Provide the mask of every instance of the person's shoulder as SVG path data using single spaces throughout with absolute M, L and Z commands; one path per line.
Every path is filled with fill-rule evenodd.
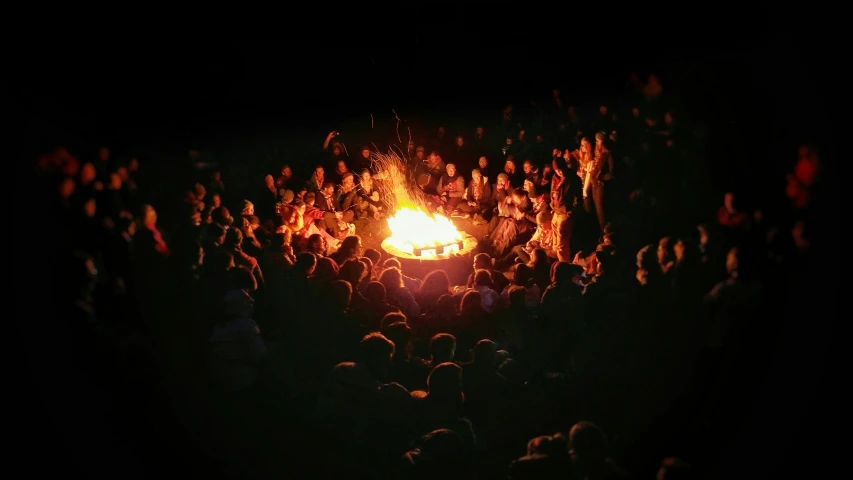
M 385 397 L 394 398 L 400 400 L 408 400 L 412 399 L 412 393 L 402 385 L 396 382 L 393 382 L 385 384 L 379 386 L 379 393 Z

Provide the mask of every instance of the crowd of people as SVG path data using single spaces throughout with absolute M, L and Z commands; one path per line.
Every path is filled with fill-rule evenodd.
M 464 285 L 454 285 L 448 272 L 437 270 L 420 279 L 409 276 L 398 259 L 362 244 L 358 225 L 383 221 L 396 208 L 383 193 L 382 175 L 369 160 L 375 148 L 363 147 L 351 157 L 341 135 L 332 130 L 322 145 L 326 158 L 311 164 L 291 162 L 256 182 L 249 195 L 234 196 L 219 169 L 198 169 L 176 197 L 152 196 L 158 179 L 145 176 L 145 158 L 116 158 L 106 146 L 92 155 L 59 149 L 38 158 L 44 189 L 52 194 L 62 240 L 57 252 L 62 334 L 74 364 L 108 389 L 132 347 L 183 360 L 182 369 L 221 410 L 231 442 L 249 450 L 304 449 L 313 460 L 304 476 L 342 475 L 363 478 L 653 478 L 696 478 L 715 464 L 718 445 L 749 392 L 748 378 L 764 367 L 755 352 L 769 328 L 770 295 L 784 284 L 792 261 L 809 248 L 808 228 L 796 213 L 806 210 L 820 172 L 816 151 L 804 146 L 788 180 L 789 205 L 783 213 L 739 206 L 735 192 L 719 191 L 719 210 L 697 212 L 704 148 L 700 130 L 680 122 L 678 113 L 668 109 L 661 83 L 653 75 L 629 105 L 601 104 L 592 117 L 584 117 L 555 90 L 547 103 L 534 104 L 521 115 L 511 104 L 499 114 L 496 125 L 485 123 L 452 135 L 444 124 L 404 145 L 411 184 L 422 191 L 431 212 L 483 230 Z M 299 428 L 300 446 L 271 446 L 270 430 Z M 158 220 L 158 208 L 175 216 L 167 229 Z

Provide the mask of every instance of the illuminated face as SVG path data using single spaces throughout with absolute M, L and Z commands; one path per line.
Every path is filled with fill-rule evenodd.
M 330 185 L 323 189 L 324 194 L 328 196 L 333 194 L 334 192 L 334 186 Z
M 274 184 L 274 180 L 272 176 L 271 175 L 267 175 L 265 178 L 265 184 L 266 186 L 271 188 Z
M 707 245 L 709 241 L 709 235 L 706 229 L 705 228 L 700 226 L 698 229 L 699 235 L 699 241 L 701 245 Z
M 728 210 L 734 210 L 734 206 L 735 196 L 733 193 L 729 192 L 725 194 L 724 199 L 724 207 Z
M 87 183 L 91 182 L 96 179 L 97 174 L 96 169 L 93 164 L 89 163 L 85 163 L 82 167 L 80 174 L 81 180 L 83 183 Z
M 348 176 L 342 180 L 342 186 L 345 188 L 350 188 L 354 186 L 354 177 L 350 176 Z
M 211 198 L 211 200 L 213 208 L 217 208 L 221 206 L 221 198 L 219 194 L 214 194 Z M 253 215 L 254 213 L 250 214 Z
M 441 161 L 441 157 L 435 154 L 431 154 L 428 158 L 429 162 L 434 165 L 439 163 Z
M 525 161 L 523 165 L 523 170 L 525 174 L 529 174 L 533 171 L 533 167 L 531 163 L 529 161 Z
M 497 181 L 497 188 L 502 189 L 502 188 L 506 188 L 507 184 L 507 181 L 503 178 L 498 178 Z
M 529 180 L 525 180 L 523 184 L 523 190 L 527 192 L 531 192 L 534 190 L 534 186 L 533 182 Z
M 454 176 L 456 172 L 456 168 L 452 164 L 446 166 L 446 170 L 447 174 L 449 177 L 453 177 Z
M 601 115 L 607 115 L 608 111 L 608 110 L 607 106 L 603 105 L 602 104 L 599 108 L 599 111 Z
M 364 159 L 368 159 L 370 156 L 370 150 L 368 149 L 364 149 L 361 153 Z
M 482 177 L 482 175 L 478 172 L 472 172 L 472 179 L 475 181 L 479 181 Z
M 148 225 L 152 225 L 156 224 L 157 220 L 157 215 L 156 211 L 152 207 L 148 207 L 145 211 L 144 216 L 144 223 Z
M 366 171 L 362 173 L 361 178 L 362 180 L 366 182 L 370 181 L 371 177 L 370 173 L 367 171 Z
M 292 175 L 292 171 L 291 168 L 286 166 L 287 167 L 283 167 L 281 171 L 281 175 L 285 177 L 289 177 Z
M 475 132 L 476 136 L 480 137 L 484 135 L 484 131 L 483 127 L 477 127 L 475 130 Z
M 458 136 L 456 139 L 456 144 L 458 147 L 462 147 L 464 144 L 464 139 L 462 136 Z
M 94 216 L 96 212 L 96 201 L 93 199 L 89 199 L 84 205 L 84 212 L 87 217 L 94 217 Z
M 250 215 L 248 216 L 254 215 L 254 205 L 251 205 L 251 204 L 247 206 L 245 210 L 245 215 Z
M 478 164 L 481 169 L 485 169 L 487 167 L 488 163 L 487 158 L 485 157 L 480 157 L 478 161 Z
M 122 181 L 121 176 L 117 173 L 112 173 L 110 176 L 110 187 L 115 190 L 116 190 L 120 189 L 122 185 Z
M 416 154 L 417 158 L 422 159 L 424 158 L 425 154 L 425 150 L 423 147 L 419 147 L 418 149 L 417 147 Z
M 737 270 L 738 264 L 738 248 L 732 248 L 727 255 L 726 262 L 726 266 L 727 270 L 730 274 Z
M 338 145 L 334 145 L 332 151 L 335 156 L 339 156 L 343 154 L 341 147 Z
M 347 167 L 344 161 L 338 161 L 337 164 L 337 171 L 342 173 L 347 171 Z
M 580 148 L 582 152 L 588 152 L 590 148 L 590 143 L 588 139 L 585 138 L 581 140 Z
M 323 178 L 324 176 L 324 169 L 323 167 L 319 167 L 315 169 L 315 175 L 320 178 Z
M 683 242 L 684 241 L 679 240 L 673 245 L 673 249 L 675 257 L 678 261 L 682 260 L 684 256 L 685 246 Z
M 660 264 L 664 264 L 668 260 L 669 254 L 668 250 L 669 240 L 667 239 L 662 239 L 659 243 L 657 251 L 657 257 Z
M 514 161 L 508 159 L 505 163 L 505 167 L 504 169 L 506 173 L 514 173 L 515 171 L 516 166 Z

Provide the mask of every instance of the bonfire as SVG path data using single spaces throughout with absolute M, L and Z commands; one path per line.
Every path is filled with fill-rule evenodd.
M 371 158 L 374 171 L 377 172 L 374 178 L 381 181 L 383 186 L 383 198 L 389 211 L 387 222 L 391 235 L 387 240 L 393 247 L 403 252 L 424 257 L 430 257 L 457 252 L 462 247 L 463 235 L 456 228 L 449 218 L 439 214 L 429 214 L 423 192 L 409 181 L 406 174 L 406 161 L 392 149 L 388 154 L 372 153 Z

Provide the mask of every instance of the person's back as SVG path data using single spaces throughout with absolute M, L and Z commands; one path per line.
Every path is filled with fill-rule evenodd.
M 237 391 L 245 389 L 253 385 L 259 376 L 258 364 L 267 351 L 257 325 L 251 317 L 252 307 L 251 297 L 242 290 L 232 290 L 226 296 L 225 314 L 228 318 L 214 326 L 213 331 L 209 339 L 211 356 L 211 371 L 215 384 L 225 391 Z
M 524 480 L 555 479 L 570 480 L 575 478 L 568 456 L 560 457 L 537 454 L 522 457 L 511 463 L 508 478 L 511 480 Z

